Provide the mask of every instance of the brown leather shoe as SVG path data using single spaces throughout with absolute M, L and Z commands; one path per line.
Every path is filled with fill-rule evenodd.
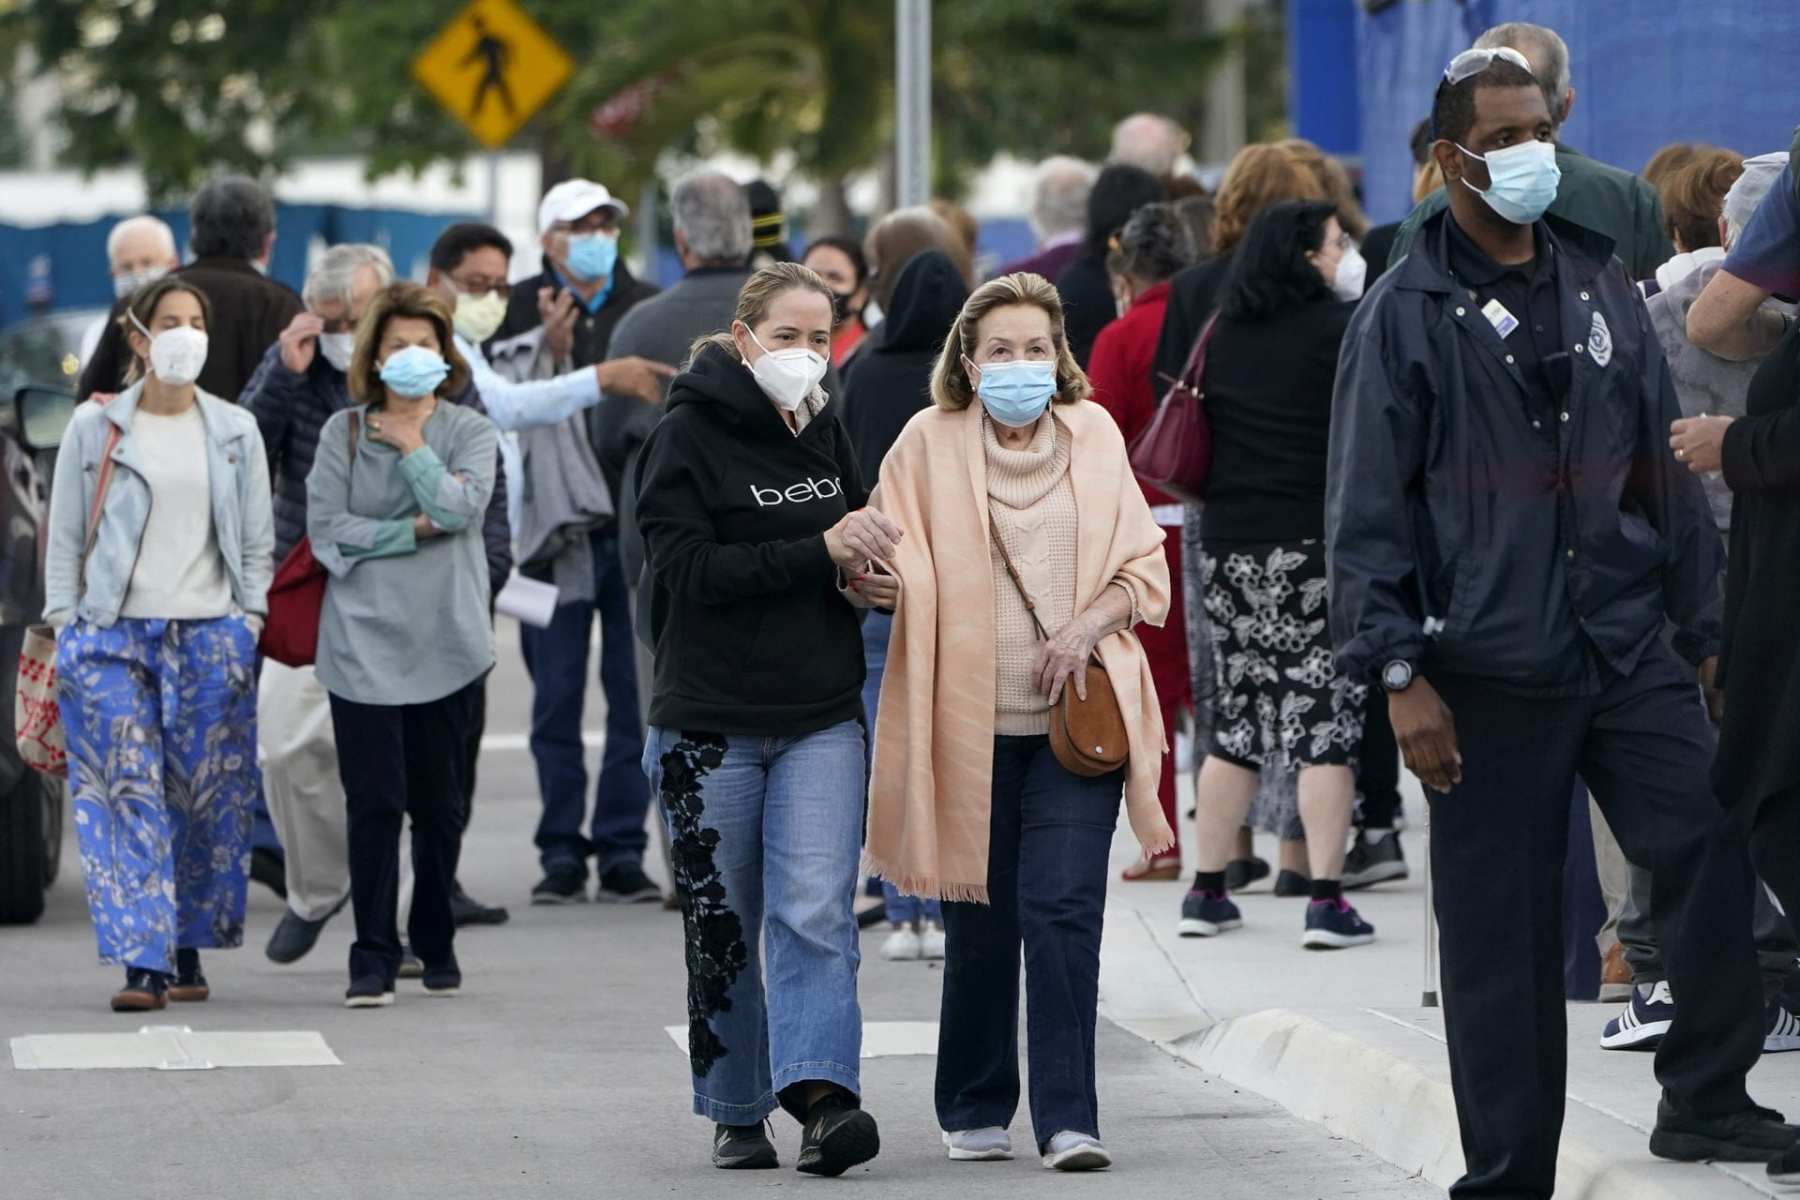
M 1626 961 L 1623 944 L 1615 942 L 1603 960 L 1599 1001 L 1603 1003 L 1623 1002 L 1630 1000 L 1633 981 L 1632 970 Z
M 112 997 L 111 1007 L 114 1012 L 126 1013 L 163 1010 L 167 1005 L 167 991 L 163 976 L 154 972 L 136 968 L 127 970 L 127 985 Z

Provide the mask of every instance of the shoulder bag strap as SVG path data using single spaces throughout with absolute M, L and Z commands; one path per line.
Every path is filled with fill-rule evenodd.
M 1195 343 L 1183 372 L 1182 381 L 1187 384 L 1192 391 L 1198 394 L 1202 392 L 1202 381 L 1209 346 L 1220 316 L 1217 309 L 1209 317 Z
M 120 438 L 120 428 L 115 424 L 108 422 L 109 430 L 101 458 L 95 492 L 89 511 L 83 551 L 78 570 L 78 594 L 85 591 L 85 571 L 87 562 L 96 544 L 98 527 L 103 505 L 114 471 L 113 453 Z
M 1001 557 L 1004 567 L 1014 584 L 1042 640 L 1048 640 L 1049 636 L 1039 617 L 1035 604 L 1027 591 L 1021 578 L 1000 535 L 992 514 L 992 502 L 990 498 L 990 532 L 992 540 Z

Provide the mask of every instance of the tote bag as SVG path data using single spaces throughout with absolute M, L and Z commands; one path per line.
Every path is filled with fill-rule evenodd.
M 268 590 L 268 616 L 258 644 L 263 656 L 291 667 L 305 667 L 315 664 L 321 615 L 329 573 L 315 557 L 308 536 L 303 535 L 279 566 Z M 348 419 L 350 472 L 353 476 L 360 428 L 359 414 L 352 412 Z

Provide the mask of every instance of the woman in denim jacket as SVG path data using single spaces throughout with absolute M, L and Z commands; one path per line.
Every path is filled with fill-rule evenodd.
M 209 993 L 198 951 L 241 944 L 253 803 L 259 787 L 255 747 L 256 650 L 272 568 L 273 525 L 266 453 L 254 418 L 194 385 L 206 357 L 209 304 L 193 285 L 171 275 L 134 294 L 119 321 L 133 356 L 130 387 L 109 403 L 80 405 L 65 437 L 52 490 L 46 569 L 46 620 L 58 628 L 57 675 L 77 833 L 100 956 L 126 969 L 126 985 L 111 1001 L 115 1012 L 161 1009 L 170 1001 L 204 1001 Z

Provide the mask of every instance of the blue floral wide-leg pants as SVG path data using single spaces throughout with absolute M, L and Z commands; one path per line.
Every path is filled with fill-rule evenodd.
M 62 630 L 56 649 L 59 705 L 66 737 L 73 811 L 87 893 L 101 958 L 106 962 L 173 974 L 176 948 L 236 947 L 243 939 L 253 806 L 260 787 L 256 755 L 256 639 L 242 616 L 203 620 L 120 619 L 106 629 L 78 619 Z

